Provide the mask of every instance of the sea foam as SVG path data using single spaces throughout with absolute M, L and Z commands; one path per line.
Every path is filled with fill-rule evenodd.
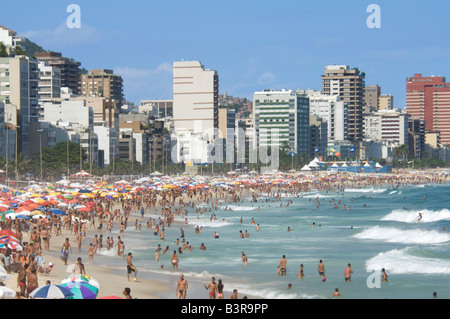
M 442 209 L 436 211 L 424 209 L 425 210 L 394 210 L 389 214 L 380 219 L 386 221 L 394 221 L 406 223 L 425 223 L 434 222 L 442 220 L 450 220 L 450 210 L 446 209 Z M 419 220 L 419 212 L 422 216 Z
M 364 230 L 361 232 L 353 236 L 354 238 L 363 239 L 377 240 L 381 241 L 394 243 L 417 244 L 437 244 L 444 243 L 450 241 L 450 234 L 439 232 L 435 230 L 409 229 L 405 230 L 391 227 L 385 227 L 375 226 Z
M 379 271 L 384 267 L 389 274 L 450 274 L 450 261 L 437 258 L 422 257 L 413 254 L 413 249 L 410 247 L 402 249 L 396 249 L 381 253 L 366 261 L 366 269 L 368 272 L 373 271 Z

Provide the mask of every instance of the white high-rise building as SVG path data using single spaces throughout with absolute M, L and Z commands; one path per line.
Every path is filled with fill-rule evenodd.
M 390 142 L 396 145 L 408 144 L 408 123 L 409 115 L 406 113 L 385 109 L 372 114 L 365 117 L 364 122 L 364 135 L 366 139 Z
M 182 161 L 196 164 L 200 163 L 211 162 L 211 157 L 209 154 L 210 146 L 214 144 L 215 134 L 217 134 L 219 124 L 218 117 L 218 97 L 219 93 L 218 84 L 218 75 L 216 71 L 207 69 L 198 61 L 182 61 L 173 63 L 173 114 L 174 134 L 171 139 L 178 139 L 176 157 L 172 156 L 173 160 L 178 162 Z
M 61 97 L 61 72 L 59 68 L 53 66 L 49 66 L 46 61 L 40 61 L 38 65 L 39 71 L 38 95 L 39 99 L 39 104 L 41 108 L 41 113 L 43 110 L 43 105 L 45 102 L 49 102 L 53 99 Z
M 347 110 L 347 106 L 338 95 L 332 95 L 322 94 L 322 92 L 314 90 L 298 90 L 296 91 L 309 97 L 310 103 L 310 113 L 315 115 L 327 121 L 328 137 L 328 143 L 332 144 L 339 141 L 344 141 L 348 139 L 347 122 L 347 118 L 348 114 Z
M 183 61 L 181 62 L 174 62 L 173 67 L 173 115 L 174 127 L 176 131 L 187 131 L 194 132 L 199 129 L 201 132 L 205 132 L 210 135 L 214 134 L 213 130 L 218 127 L 218 75 L 216 71 L 205 69 L 199 61 Z

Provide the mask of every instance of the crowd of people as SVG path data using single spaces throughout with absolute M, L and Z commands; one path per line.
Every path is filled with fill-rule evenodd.
M 273 199 L 280 199 L 280 190 L 293 196 L 309 191 L 313 183 L 292 179 L 291 182 L 283 184 L 259 183 L 240 183 L 232 187 L 176 188 L 160 190 L 142 188 L 135 192 L 126 192 L 127 196 L 108 197 L 102 196 L 100 192 L 90 197 L 79 197 L 77 204 L 87 206 L 89 210 L 79 210 L 70 206 L 64 209 L 64 214 L 55 214 L 50 210 L 57 205 L 47 206 L 43 215 L 38 218 L 24 219 L 3 219 L 0 223 L 0 229 L 10 230 L 23 246 L 22 250 L 13 251 L 7 247 L 0 252 L 3 265 L 8 273 L 17 273 L 17 281 L 20 297 L 25 298 L 38 286 L 37 276 L 48 274 L 52 271 L 53 263 L 45 264 L 42 252 L 48 251 L 53 237 L 65 237 L 61 250 L 61 259 L 66 266 L 73 251 L 71 240 L 75 240 L 77 252 L 81 253 L 83 246 L 87 247 L 88 263 L 93 263 L 96 255 L 100 249 L 117 250 L 117 256 L 126 258 L 127 279 L 133 274 L 136 281 L 138 271 L 132 262 L 132 253 L 125 254 L 124 232 L 130 225 L 130 216 L 140 216 L 140 220 L 136 219 L 134 226 L 140 230 L 142 222 L 164 241 L 165 228 L 175 224 L 175 217 L 188 223 L 188 207 L 199 215 L 211 213 L 211 218 L 217 218 L 213 212 L 218 209 L 219 202 L 232 203 L 239 202 L 242 196 L 250 194 L 255 204 L 263 194 Z M 315 183 L 313 187 L 322 192 L 339 193 L 350 187 L 359 188 L 370 186 L 376 187 L 386 185 L 393 188 L 401 186 L 428 183 L 448 183 L 447 175 L 403 175 L 370 176 L 364 175 L 334 175 L 320 176 L 320 183 Z M 195 248 L 186 240 L 182 227 L 180 227 L 180 241 L 175 243 L 179 248 L 173 251 L 171 259 L 172 270 L 179 272 L 178 253 L 189 252 Z M 221 299 L 225 296 L 221 279 L 216 284 L 214 276 L 210 283 L 204 287 L 209 290 L 209 297 Z M 176 290 L 178 298 L 186 298 L 188 286 L 185 276 L 181 275 Z M 277 270 L 280 276 L 284 276 L 286 272 L 286 260 L 284 256 Z M 154 255 L 157 261 L 160 253 L 168 253 L 168 246 L 163 250 L 159 244 Z M 350 281 L 352 269 L 345 269 L 346 281 Z M 115 240 L 112 234 L 113 229 L 119 229 L 119 235 Z M 143 212 L 150 212 L 158 217 L 146 218 Z M 242 258 L 244 264 L 249 262 L 243 251 Z M 237 298 L 237 290 L 233 290 L 231 298 Z M 241 233 L 241 238 L 248 237 L 249 233 Z M 207 250 L 203 242 L 199 250 Z M 78 270 L 81 274 L 84 268 L 80 264 Z M 211 208 L 199 207 L 205 203 Z M 96 234 L 88 238 L 89 231 Z M 303 276 L 300 268 L 299 278 Z M 202 230 L 197 228 L 196 233 Z

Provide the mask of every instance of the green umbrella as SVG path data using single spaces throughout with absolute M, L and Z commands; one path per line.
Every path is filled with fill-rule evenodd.
M 85 282 L 79 281 L 80 282 L 75 282 L 63 283 L 59 286 L 65 287 L 70 290 L 73 294 L 73 296 L 66 298 L 69 299 L 96 299 L 98 292 L 98 288 Z

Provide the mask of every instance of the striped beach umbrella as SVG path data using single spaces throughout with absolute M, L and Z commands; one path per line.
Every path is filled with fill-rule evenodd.
M 88 283 L 84 282 L 70 282 L 68 283 L 64 283 L 60 286 L 65 287 L 70 290 L 73 294 L 74 295 L 67 298 L 69 299 L 96 299 L 98 292 L 98 288 Z
M 37 288 L 31 292 L 29 296 L 34 299 L 65 299 L 69 297 L 73 296 L 73 293 L 68 289 L 59 285 L 51 284 L 49 285 L 48 285 Z
M 3 248 L 8 247 L 13 250 L 19 250 L 23 249 L 23 246 L 22 245 L 16 238 L 9 235 L 2 235 L 4 236 L 0 236 L 0 248 Z
M 98 281 L 92 277 L 91 277 L 87 275 L 82 275 L 76 274 L 68 277 L 62 281 L 60 282 L 63 284 L 69 283 L 72 282 L 84 282 L 89 284 L 97 288 L 98 289 L 100 285 Z

